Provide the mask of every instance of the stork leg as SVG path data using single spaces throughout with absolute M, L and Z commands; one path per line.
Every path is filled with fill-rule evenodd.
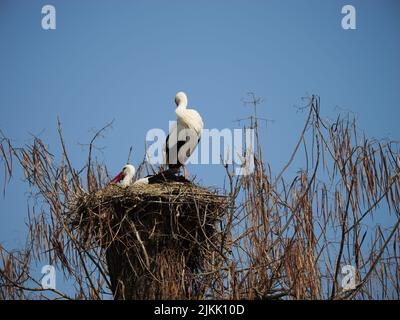
M 186 166 L 184 163 L 182 166 L 184 173 L 185 179 L 189 180 L 188 179 L 189 177 L 188 172 L 186 168 Z

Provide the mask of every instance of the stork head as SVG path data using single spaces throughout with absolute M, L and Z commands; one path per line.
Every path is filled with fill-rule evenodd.
M 187 107 L 188 101 L 186 94 L 183 92 L 178 92 L 175 97 L 175 102 L 177 107 L 181 106 L 185 108 Z
M 125 187 L 130 185 L 135 174 L 135 169 L 133 165 L 128 164 L 124 166 L 119 174 L 110 181 L 111 184 L 118 184 L 124 187 Z

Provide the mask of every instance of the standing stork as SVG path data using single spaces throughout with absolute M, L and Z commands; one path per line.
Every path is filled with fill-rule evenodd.
M 202 131 L 204 127 L 204 124 L 201 116 L 196 110 L 187 108 L 188 100 L 186 94 L 183 92 L 178 92 L 175 97 L 176 110 L 175 111 L 177 119 L 176 124 L 172 127 L 170 132 L 166 139 L 165 148 L 165 162 L 169 168 L 174 170 L 179 169 L 182 167 L 184 171 L 185 178 L 188 179 L 188 174 L 185 163 L 194 151 L 200 140 Z M 189 132 L 189 136 L 185 134 Z

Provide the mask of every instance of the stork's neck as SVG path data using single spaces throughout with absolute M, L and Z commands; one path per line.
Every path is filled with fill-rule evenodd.
M 184 104 L 180 103 L 175 110 L 175 112 L 178 118 L 180 118 L 181 120 L 186 117 L 184 116 L 187 114 L 186 109 L 187 111 L 186 104 Z M 178 125 L 179 127 L 180 123 L 178 120 Z
M 128 186 L 130 185 L 133 178 L 133 174 L 129 172 L 129 173 L 125 175 L 125 177 L 121 180 L 120 185 L 123 186 Z
M 183 98 L 181 100 L 180 98 L 179 104 L 178 102 L 177 108 L 184 109 L 188 108 L 187 107 L 188 102 L 187 99 Z

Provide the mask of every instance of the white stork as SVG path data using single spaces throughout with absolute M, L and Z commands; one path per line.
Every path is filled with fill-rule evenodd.
M 135 185 L 150 184 L 161 183 L 171 181 L 189 182 L 188 180 L 184 179 L 179 179 L 179 177 L 176 177 L 175 172 L 176 174 L 176 170 L 172 169 L 168 169 L 168 170 L 163 171 L 153 175 L 149 175 L 143 178 L 137 180 L 132 184 Z
M 183 92 L 178 92 L 175 97 L 176 109 L 175 111 L 177 119 L 176 125 L 172 127 L 170 132 L 166 139 L 165 150 L 165 162 L 168 166 L 168 168 L 174 170 L 179 169 L 182 165 L 184 172 L 185 178 L 188 179 L 188 174 L 185 163 L 194 151 L 200 140 L 202 131 L 204 127 L 204 124 L 201 116 L 196 110 L 187 108 L 188 100 L 186 94 Z M 189 137 L 185 134 L 185 133 L 189 133 Z
M 134 177 L 136 171 L 134 166 L 129 164 L 128 164 L 124 166 L 119 174 L 110 181 L 110 184 L 117 184 L 123 187 L 125 187 L 130 186 Z
M 122 187 L 127 187 L 131 185 L 138 185 L 149 184 L 160 183 L 165 182 L 170 180 L 174 180 L 175 175 L 173 170 L 167 170 L 163 172 L 153 175 L 149 175 L 143 178 L 137 180 L 132 183 L 134 176 L 136 171 L 134 165 L 126 164 L 122 169 L 120 173 L 110 181 L 110 184 L 116 184 Z

